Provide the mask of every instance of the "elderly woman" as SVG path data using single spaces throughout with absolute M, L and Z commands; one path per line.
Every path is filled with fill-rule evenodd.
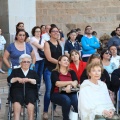
M 51 96 L 51 101 L 56 104 L 61 106 L 62 107 L 63 119 L 64 120 L 69 120 L 69 113 L 71 105 L 73 106 L 75 112 L 79 111 L 78 110 L 78 106 L 77 93 L 75 92 L 72 93 L 71 91 L 71 87 L 76 88 L 78 84 L 77 77 L 74 71 L 73 70 L 69 70 L 69 58 L 65 55 L 61 55 L 63 56 L 59 57 L 58 62 L 56 69 L 52 71 L 51 78 L 52 83 Z M 59 92 L 59 88 L 62 88 L 60 87 L 65 87 L 65 91 L 63 92 Z
M 89 78 L 82 83 L 80 89 L 78 103 L 78 108 L 79 114 L 81 118 L 81 120 L 94 120 L 96 115 L 104 116 L 105 117 L 109 118 L 113 118 L 114 113 L 115 109 L 113 104 L 110 98 L 106 84 L 100 80 L 101 74 L 103 70 L 103 68 L 101 64 L 97 63 L 92 63 L 87 66 L 87 73 L 89 76 Z
M 28 114 L 29 120 L 33 120 L 34 114 L 34 104 L 37 98 L 37 84 L 39 80 L 39 78 L 35 71 L 29 69 L 31 61 L 31 56 L 27 54 L 22 54 L 19 58 L 19 62 L 21 66 L 21 68 L 13 69 L 12 73 L 11 74 L 7 79 L 8 83 L 11 83 L 12 84 L 10 93 L 12 100 L 13 104 L 14 116 L 14 120 L 19 120 L 20 117 L 21 105 L 22 107 L 25 101 L 26 106 L 27 104 Z M 24 84 L 25 86 L 25 97 L 23 93 L 24 89 Z

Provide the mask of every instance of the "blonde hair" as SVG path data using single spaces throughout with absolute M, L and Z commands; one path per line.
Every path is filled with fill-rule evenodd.
M 69 60 L 69 57 L 65 55 L 63 55 L 58 58 L 58 62 L 55 69 L 52 71 L 56 71 L 60 72 L 60 66 L 59 61 L 61 61 L 63 57 L 67 57 L 68 59 Z M 65 69 L 67 69 L 68 72 L 69 70 L 69 66 Z M 70 62 L 71 61 L 69 61 L 69 62 Z
M 109 40 L 110 38 L 110 36 L 109 35 L 105 33 L 105 34 L 102 35 L 99 40 L 101 41 L 101 42 L 105 40 Z

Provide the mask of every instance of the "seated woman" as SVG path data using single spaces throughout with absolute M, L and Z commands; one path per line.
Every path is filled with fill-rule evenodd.
M 7 79 L 8 83 L 9 83 L 13 84 L 11 86 L 10 94 L 12 99 L 13 104 L 14 116 L 14 120 L 19 120 L 20 118 L 21 105 L 22 107 L 24 103 L 24 101 L 27 106 L 28 111 L 28 115 L 29 119 L 27 120 L 33 120 L 34 118 L 34 104 L 37 98 L 37 83 L 39 82 L 39 78 L 35 71 L 29 69 L 31 62 L 32 62 L 31 57 L 30 55 L 26 54 L 22 54 L 19 58 L 19 62 L 21 66 L 21 68 L 13 69 L 12 73 L 11 74 Z M 25 86 L 25 97 L 23 93 L 24 89 L 24 84 Z
M 87 62 L 87 66 L 91 63 L 100 63 L 102 66 L 102 62 L 101 59 L 100 54 L 96 53 L 94 54 L 92 54 L 88 60 Z M 106 84 L 109 90 L 110 88 L 111 90 L 110 85 L 110 77 L 107 71 L 104 69 L 102 75 L 101 73 L 101 77 L 100 80 L 106 83 Z M 82 74 L 80 80 L 80 84 L 85 80 L 89 78 L 87 74 L 87 70 L 85 69 Z
M 78 84 L 77 77 L 74 71 L 73 70 L 69 70 L 69 59 L 66 55 L 62 55 L 64 56 L 59 57 L 58 62 L 56 69 L 52 71 L 51 78 L 52 83 L 51 96 L 51 100 L 52 102 L 61 106 L 62 106 L 62 108 L 63 120 L 69 120 L 69 113 L 71 105 L 72 105 L 76 113 L 78 110 L 78 106 L 77 93 L 75 92 L 71 92 L 71 87 L 76 88 Z M 59 91 L 59 87 L 60 89 L 61 87 L 65 87 L 65 91 L 60 93 Z
M 71 62 L 69 68 L 75 71 L 76 74 L 79 82 L 80 84 L 80 78 L 82 73 L 86 66 L 86 62 L 82 62 L 84 61 L 80 60 L 80 56 L 79 51 L 75 50 L 72 50 L 70 53 L 70 58 Z
M 81 118 L 81 120 L 94 120 L 96 115 L 103 115 L 105 117 L 109 118 L 113 118 L 114 113 L 115 109 L 113 104 L 110 98 L 106 84 L 100 80 L 100 79 L 103 69 L 102 65 L 98 63 L 92 63 L 87 66 L 87 73 L 89 77 L 90 78 L 86 80 L 81 84 L 80 89 L 78 103 L 78 112 Z

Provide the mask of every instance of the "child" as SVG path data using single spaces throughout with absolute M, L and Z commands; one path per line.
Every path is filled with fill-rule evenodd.
M 4 36 L 1 35 L 2 34 L 2 30 L 0 29 L 0 72 L 4 74 L 5 73 L 2 69 L 2 61 L 4 50 L 4 45 L 6 44 L 6 40 L 5 40 Z

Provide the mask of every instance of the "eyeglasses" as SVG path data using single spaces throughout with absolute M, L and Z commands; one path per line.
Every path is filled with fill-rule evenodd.
M 59 31 L 58 31 L 52 31 L 50 32 L 59 33 Z
M 22 63 L 28 63 L 29 65 L 30 61 L 22 61 Z
M 19 36 L 23 36 L 24 38 L 25 34 L 19 34 Z
M 105 52 L 105 54 L 107 54 L 111 55 L 111 53 L 109 52 Z

